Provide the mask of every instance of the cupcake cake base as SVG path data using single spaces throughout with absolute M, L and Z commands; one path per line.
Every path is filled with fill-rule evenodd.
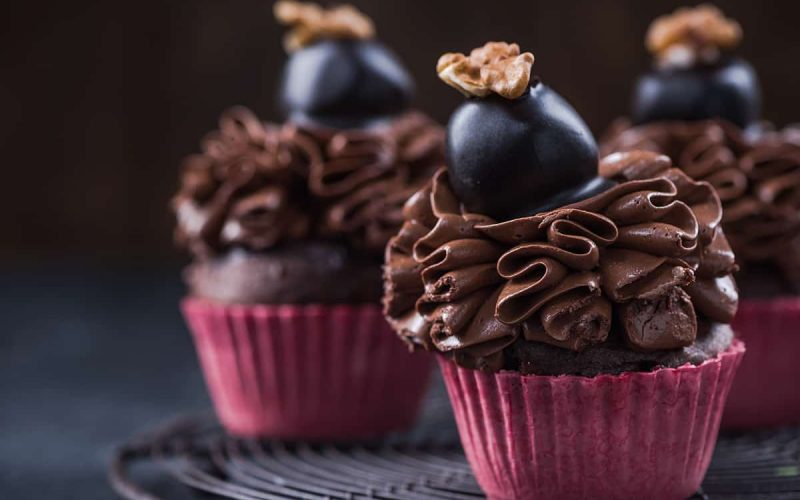
M 423 353 L 411 354 L 396 339 L 377 305 L 344 306 L 296 305 L 222 305 L 198 299 L 185 299 L 182 307 L 193 336 L 203 372 L 219 419 L 229 433 L 239 436 L 259 436 L 289 439 L 328 440 L 368 438 L 409 427 L 414 421 L 427 388 L 432 365 L 431 357 Z
M 737 367 L 744 353 L 743 343 L 736 341 L 726 352 L 702 364 L 617 375 L 600 375 L 596 377 L 523 375 L 506 371 L 493 374 L 462 368 L 440 356 L 439 362 L 453 406 L 458 427 L 467 458 L 483 490 L 493 499 L 596 499 L 628 499 L 632 498 L 675 499 L 690 497 L 697 490 L 708 467 L 715 444 L 724 403 Z

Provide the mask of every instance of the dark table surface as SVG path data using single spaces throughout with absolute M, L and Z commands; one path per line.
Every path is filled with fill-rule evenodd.
M 106 271 L 71 265 L 38 270 L 3 272 L 0 281 L 0 311 L 3 328 L 0 343 L 0 499 L 72 498 L 89 500 L 115 498 L 105 478 L 107 460 L 114 447 L 145 428 L 151 427 L 182 413 L 211 409 L 190 339 L 176 305 L 182 293 L 178 269 Z

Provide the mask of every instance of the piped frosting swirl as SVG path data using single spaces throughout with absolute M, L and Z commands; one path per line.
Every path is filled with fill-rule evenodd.
M 404 210 L 405 222 L 399 234 L 389 242 L 386 253 L 384 312 L 397 331 L 410 345 L 438 349 L 463 365 L 494 372 L 506 366 L 505 351 L 519 338 L 577 351 L 607 342 L 610 336 L 619 335 L 634 350 L 651 351 L 675 349 L 694 343 L 698 318 L 729 323 L 737 307 L 736 288 L 730 276 L 735 267 L 734 258 L 719 224 L 723 214 L 719 200 L 710 184 L 694 181 L 672 165 L 667 157 L 642 152 L 609 156 L 601 164 L 601 175 L 618 182 L 614 187 L 594 197 L 558 209 L 498 223 L 485 216 L 465 212 L 450 188 L 447 170 L 441 169 L 430 184 L 409 200 Z
M 404 201 L 443 163 L 443 130 L 422 114 L 410 112 L 394 120 L 387 126 L 364 130 L 333 130 L 290 124 L 278 125 L 263 122 L 247 109 L 239 107 L 225 112 L 220 119 L 219 129 L 206 137 L 202 144 L 202 153 L 186 159 L 182 169 L 180 190 L 171 202 L 178 218 L 175 241 L 199 257 L 213 256 L 234 248 L 262 251 L 286 242 L 307 239 L 345 240 L 351 247 L 378 255 L 402 222 L 401 212 Z
M 671 156 L 689 176 L 710 183 L 717 191 L 724 207 L 722 224 L 738 259 L 744 267 L 766 263 L 775 266 L 785 278 L 800 285 L 800 143 L 793 141 L 790 135 L 775 133 L 756 138 L 749 137 L 740 129 L 723 121 L 681 122 L 661 122 L 632 127 L 624 119 L 614 125 L 600 147 L 605 154 L 615 151 L 647 150 Z

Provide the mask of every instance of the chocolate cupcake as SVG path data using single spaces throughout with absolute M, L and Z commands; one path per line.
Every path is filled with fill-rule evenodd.
M 409 108 L 413 84 L 399 60 L 375 38 L 371 21 L 349 5 L 325 10 L 313 4 L 280 1 L 274 6 L 277 18 L 292 27 L 285 42 L 290 53 L 281 88 L 281 100 L 288 118 L 283 124 L 265 122 L 241 106 L 224 112 L 217 130 L 204 139 L 201 153 L 188 158 L 183 165 L 180 188 L 172 203 L 178 219 L 176 241 L 194 256 L 184 275 L 190 292 L 183 305 L 218 416 L 228 431 L 237 435 L 314 439 L 361 438 L 408 426 L 413 421 L 425 390 L 432 362 L 425 356 L 411 355 L 394 340 L 380 310 L 382 253 L 387 241 L 402 223 L 402 205 L 443 161 L 443 130 L 426 116 Z M 395 377 L 400 368 L 409 368 L 410 377 Z
M 706 5 L 691 9 L 682 9 L 653 21 L 647 36 L 647 46 L 655 58 L 655 68 L 640 78 L 636 85 L 631 119 L 619 119 L 612 126 L 600 148 L 606 154 L 617 151 L 648 150 L 668 155 L 691 177 L 709 182 L 717 191 L 724 207 L 722 224 L 738 259 L 737 279 L 744 299 L 733 325 L 736 333 L 748 341 L 748 354 L 731 395 L 723 424 L 734 428 L 800 423 L 800 397 L 794 389 L 773 381 L 800 377 L 794 358 L 800 351 L 800 339 L 791 326 L 800 320 L 800 142 L 794 129 L 777 131 L 760 120 L 761 93 L 754 69 L 732 53 L 742 34 L 740 26 L 713 7 Z
M 595 141 L 580 116 L 555 91 L 531 75 L 533 56 L 513 44 L 489 43 L 468 55 L 448 53 L 439 60 L 439 77 L 469 97 L 453 114 L 447 128 L 446 166 L 405 205 L 403 229 L 390 242 L 386 251 L 384 313 L 407 345 L 437 352 L 466 454 L 480 485 L 490 498 L 685 498 L 697 490 L 711 458 L 725 397 L 744 348 L 728 326 L 739 301 L 732 275 L 735 260 L 720 224 L 723 209 L 713 188 L 675 168 L 667 156 L 646 152 L 620 153 L 598 160 Z

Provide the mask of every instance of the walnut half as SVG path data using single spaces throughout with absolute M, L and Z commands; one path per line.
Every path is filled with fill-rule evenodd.
M 320 39 L 368 39 L 374 37 L 375 31 L 372 21 L 366 16 L 354 7 L 350 5 L 342 5 L 326 9 L 314 3 L 305 3 L 289 0 L 282 0 L 275 3 L 274 8 L 274 15 L 278 21 L 293 28 L 284 38 L 284 46 L 288 52 L 294 52 Z
M 646 38 L 646 47 L 657 59 L 660 65 L 688 66 L 697 61 L 712 62 L 718 58 L 720 49 L 732 49 L 740 42 L 742 35 L 741 27 L 735 20 L 727 18 L 716 6 L 704 4 L 693 8 L 680 8 L 671 14 L 662 16 L 654 20 L 649 29 Z
M 520 53 L 519 45 L 502 42 L 488 42 L 482 47 L 472 50 L 469 56 L 459 53 L 447 53 L 441 56 L 437 64 L 437 72 L 441 80 L 468 96 L 484 97 L 493 92 L 509 99 L 518 98 L 525 92 L 529 85 L 534 57 L 530 52 Z

